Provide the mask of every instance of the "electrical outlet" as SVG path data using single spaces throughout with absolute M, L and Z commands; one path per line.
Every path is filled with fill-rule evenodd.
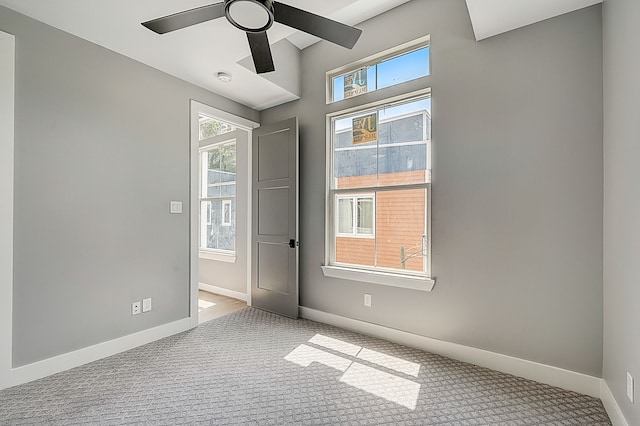
M 142 313 L 147 312 L 152 310 L 152 298 L 142 299 Z
M 634 402 L 634 379 L 628 371 L 627 373 L 627 396 L 632 403 Z
M 364 294 L 364 303 L 365 307 L 371 307 L 372 305 L 372 298 L 370 294 Z
M 137 302 L 132 302 L 131 309 L 132 307 L 132 315 L 137 315 L 141 313 L 141 302 L 139 301 L 135 301 Z

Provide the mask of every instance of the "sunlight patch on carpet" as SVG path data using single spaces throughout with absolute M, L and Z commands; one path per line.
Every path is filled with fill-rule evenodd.
M 320 334 L 316 334 L 308 342 L 321 348 L 302 344 L 297 347 L 283 359 L 304 367 L 308 367 L 315 362 L 335 369 L 343 373 L 339 381 L 386 400 L 405 407 L 411 410 L 415 410 L 420 392 L 421 385 L 409 379 L 356 362 L 348 358 L 354 358 L 368 362 L 402 374 L 417 378 L 420 370 L 420 365 L 403 359 L 385 354 Z M 325 348 L 346 355 L 345 357 L 326 351 Z

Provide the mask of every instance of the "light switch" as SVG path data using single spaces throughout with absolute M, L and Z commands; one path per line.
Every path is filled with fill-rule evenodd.
M 171 201 L 170 204 L 170 213 L 173 214 L 181 214 L 182 212 L 182 202 L 178 201 Z
M 144 313 L 152 310 L 152 300 L 151 298 L 147 298 L 142 300 L 142 312 Z

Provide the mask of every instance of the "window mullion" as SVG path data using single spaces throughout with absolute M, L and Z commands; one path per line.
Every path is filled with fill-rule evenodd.
M 378 209 L 377 200 L 377 192 L 374 192 L 374 203 L 373 207 L 374 213 L 374 225 L 373 223 L 374 231 L 374 266 L 377 267 L 378 265 L 378 240 L 377 217 L 377 207 Z
M 234 200 L 237 198 L 234 196 L 229 196 L 225 197 L 204 197 L 199 200 L 204 202 L 207 201 L 221 201 L 230 200 Z
M 420 189 L 425 189 L 429 184 L 426 182 L 423 183 L 395 185 L 368 187 L 342 188 L 338 189 L 334 188 L 332 190 L 335 195 L 339 196 L 342 194 L 355 194 L 379 192 L 399 191 L 403 190 Z
M 352 223 L 352 235 L 357 235 L 357 197 L 353 196 L 355 197 L 351 197 Z

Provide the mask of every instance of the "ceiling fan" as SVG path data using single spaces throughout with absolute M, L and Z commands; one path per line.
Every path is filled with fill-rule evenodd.
M 224 2 L 217 3 L 192 9 L 142 23 L 147 28 L 157 33 L 162 34 L 219 18 L 224 16 L 234 26 L 246 32 L 255 67 L 258 74 L 274 71 L 275 69 L 266 31 L 276 22 L 305 32 L 350 49 L 354 46 L 361 34 L 361 30 L 289 5 L 270 0 L 224 0 Z

